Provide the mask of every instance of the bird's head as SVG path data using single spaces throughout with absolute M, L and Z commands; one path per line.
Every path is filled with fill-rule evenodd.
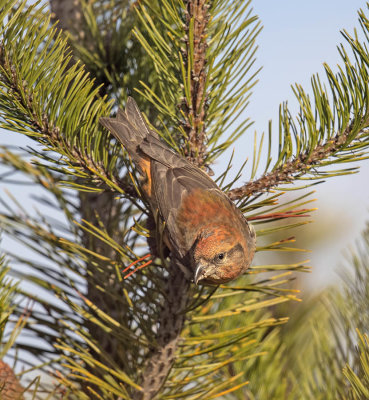
M 245 236 L 237 227 L 222 225 L 221 226 L 209 227 L 203 230 L 197 239 L 193 251 L 193 257 L 195 270 L 194 279 L 195 284 L 201 283 L 210 284 L 218 284 L 228 282 L 236 278 L 248 268 L 252 260 L 255 250 L 255 235 L 253 229 L 247 226 L 248 229 Z

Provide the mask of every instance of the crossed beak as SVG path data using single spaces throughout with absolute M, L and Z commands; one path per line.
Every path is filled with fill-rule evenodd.
M 197 285 L 199 281 L 205 278 L 207 274 L 206 273 L 206 265 L 202 264 L 199 264 L 196 269 L 195 272 L 194 279 L 194 283 Z

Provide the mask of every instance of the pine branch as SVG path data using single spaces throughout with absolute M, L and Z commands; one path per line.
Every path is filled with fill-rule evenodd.
M 322 162 L 333 156 L 338 152 L 347 146 L 349 137 L 352 132 L 348 127 L 342 134 L 338 134 L 324 143 L 316 146 L 314 150 L 301 155 L 295 158 L 263 176 L 240 187 L 229 190 L 227 193 L 231 200 L 236 200 L 252 196 L 269 191 L 277 187 L 282 184 L 290 183 L 302 176 L 311 172 L 311 168 L 318 168 Z M 357 141 L 367 136 L 367 130 L 362 130 L 357 135 Z
M 164 384 L 176 358 L 176 354 L 185 320 L 186 316 L 185 310 L 189 299 L 188 296 L 189 282 L 185 277 L 178 266 L 172 263 L 169 268 L 169 275 L 165 283 L 165 294 L 159 318 L 156 340 L 146 360 L 141 377 L 141 385 L 143 388 L 143 393 L 137 392 L 134 397 L 135 400 L 150 400 L 154 398 Z
M 248 118 L 238 122 L 237 117 L 246 109 L 251 91 L 256 82 L 257 70 L 244 80 L 246 74 L 250 73 L 254 64 L 256 47 L 255 40 L 261 29 L 256 17 L 251 15 L 250 2 L 188 1 L 177 4 L 169 0 L 163 0 L 158 4 L 144 0 L 137 9 L 138 15 L 142 24 L 142 29 L 135 28 L 133 32 L 154 63 L 157 76 L 157 87 L 153 88 L 141 80 L 141 88 L 135 89 L 156 108 L 162 122 L 161 135 L 173 149 L 202 165 L 208 165 L 212 162 L 239 137 L 244 133 L 251 124 Z M 228 138 L 221 137 L 226 130 L 230 131 Z
M 23 394 L 25 390 L 20 384 L 14 372 L 9 365 L 4 362 L 5 361 L 0 360 L 0 396 L 2 400 L 12 400 L 16 399 L 19 400 L 23 400 L 24 398 Z
M 18 1 L 12 0 L 11 2 L 3 1 L 4 7 L 0 14 L 3 23 L 2 30 L 0 71 L 2 91 L 0 96 L 2 127 L 8 130 L 20 132 L 45 145 L 47 150 L 58 153 L 61 157 L 44 153 L 32 153 L 65 177 L 65 183 L 80 190 L 101 191 L 109 189 L 115 192 L 124 193 L 134 201 L 138 198 L 129 176 L 119 177 L 121 173 L 126 171 L 121 155 L 121 145 L 112 145 L 111 138 L 101 127 L 98 122 L 100 116 L 105 116 L 111 113 L 111 102 L 105 102 L 106 98 L 99 96 L 100 89 L 94 80 L 89 78 L 82 64 L 72 62 L 71 52 L 67 47 L 67 39 L 54 27 L 50 27 L 50 19 L 44 11 L 44 7 L 39 8 L 35 4 L 26 9 L 26 2 L 20 3 L 19 7 L 11 7 Z M 119 24 L 122 28 L 114 38 L 115 45 L 119 46 L 123 43 L 119 38 L 127 29 L 124 24 Z M 127 66 L 126 70 L 131 71 L 133 67 Z M 119 6 L 114 14 L 119 14 Z M 141 57 L 140 62 L 144 62 L 145 57 Z M 119 79 L 120 71 L 115 78 Z M 116 80 L 114 87 L 118 85 Z
M 269 139 L 265 170 L 262 176 L 228 192 L 232 200 L 242 199 L 248 201 L 265 192 L 287 183 L 292 183 L 300 179 L 308 179 L 312 180 L 356 172 L 354 169 L 324 170 L 323 168 L 361 160 L 368 158 L 369 138 L 369 73 L 367 47 L 369 24 L 364 12 L 359 11 L 359 21 L 367 42 L 360 42 L 356 30 L 353 37 L 345 31 L 341 32 L 352 53 L 355 62 L 351 61 L 348 50 L 342 45 L 338 48 L 343 64 L 338 68 L 339 72 L 335 74 L 328 65 L 324 65 L 328 85 L 328 89 L 322 84 L 318 75 L 313 76 L 312 81 L 313 100 L 299 84 L 292 89 L 301 108 L 295 120 L 285 104 L 280 107 L 279 124 L 279 138 L 277 160 L 271 168 L 272 131 L 269 126 Z M 262 149 L 263 136 L 258 149 L 255 145 L 254 164 L 251 179 L 255 175 Z
M 210 15 L 208 11 L 210 7 L 210 2 L 203 0 L 187 0 L 185 18 L 186 16 L 184 30 L 186 35 L 184 40 L 186 44 L 186 49 L 182 51 L 184 62 L 184 67 L 188 74 L 188 79 L 184 87 L 184 99 L 181 107 L 184 117 L 184 129 L 187 135 L 188 147 L 185 148 L 185 154 L 187 158 L 198 166 L 203 166 L 206 156 L 206 132 L 205 134 L 207 116 L 206 111 L 207 95 L 205 89 L 207 78 L 207 65 L 208 61 L 206 56 L 207 46 L 207 28 L 209 21 Z
M 22 314 L 16 319 L 15 311 L 20 302 L 19 300 L 19 285 L 9 278 L 9 274 L 10 270 L 7 266 L 3 256 L 0 259 L 0 398 L 4 400 L 11 400 L 16 399 L 23 400 L 26 390 L 30 395 L 30 385 L 26 388 L 21 385 L 19 375 L 24 375 L 24 373 L 15 375 L 14 368 L 17 366 L 15 362 L 11 368 L 4 360 L 5 357 L 9 357 L 16 349 L 16 342 L 26 323 L 29 316 L 29 310 L 23 306 Z
M 250 368 L 250 397 L 267 398 L 319 398 L 331 400 L 342 399 L 368 399 L 369 369 L 369 346 L 367 332 L 369 324 L 369 313 L 367 305 L 369 301 L 369 226 L 368 222 L 361 239 L 346 255 L 346 267 L 340 270 L 341 280 L 339 284 L 329 286 L 315 296 L 308 298 L 297 308 L 290 303 L 288 309 L 291 319 L 283 330 L 275 332 L 269 354 L 252 368 Z M 265 372 L 271 367 L 271 375 Z M 241 394 L 238 399 L 244 399 Z
M 44 144 L 48 146 L 51 150 L 55 150 L 63 148 L 67 151 L 68 156 L 76 167 L 80 167 L 91 174 L 96 171 L 107 179 L 109 179 L 100 162 L 96 162 L 87 154 L 82 154 L 81 150 L 76 146 L 66 142 L 60 133 L 60 129 L 49 121 L 47 115 L 43 115 L 41 119 L 36 118 L 38 109 L 35 105 L 34 98 L 32 91 L 28 89 L 25 82 L 19 83 L 22 81 L 18 76 L 16 70 L 3 45 L 0 45 L 0 66 L 6 71 L 12 72 L 6 75 L 4 74 L 1 75 L 1 82 L 9 88 L 15 101 L 20 103 L 21 107 L 26 109 L 31 116 L 28 121 L 34 130 L 40 134 L 40 138 Z M 113 178 L 115 183 L 117 184 L 117 180 Z
M 357 328 L 358 340 L 358 352 L 356 364 L 353 369 L 348 362 L 343 370 L 343 374 L 349 382 L 351 386 L 351 394 L 352 398 L 356 400 L 365 399 L 369 398 L 369 338 L 368 334 L 361 334 Z

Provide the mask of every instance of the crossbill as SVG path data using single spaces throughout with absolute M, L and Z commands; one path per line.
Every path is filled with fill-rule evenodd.
M 143 190 L 153 213 L 157 213 L 165 227 L 165 241 L 170 250 L 180 263 L 190 269 L 195 283 L 215 284 L 226 283 L 240 276 L 249 266 L 254 256 L 256 239 L 254 230 L 239 210 L 227 196 L 205 172 L 168 147 L 146 123 L 133 98 L 128 98 L 126 110 L 119 110 L 115 118 L 101 118 L 100 121 L 126 149 L 143 179 Z

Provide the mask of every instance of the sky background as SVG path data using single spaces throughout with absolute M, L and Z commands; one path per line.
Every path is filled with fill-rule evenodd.
M 361 0 L 313 0 L 307 1 L 285 0 L 276 1 L 256 0 L 253 4 L 254 12 L 259 16 L 264 27 L 257 40 L 259 47 L 257 54 L 257 64 L 263 67 L 259 75 L 259 81 L 254 90 L 248 110 L 248 114 L 256 122 L 249 133 L 267 131 L 267 124 L 270 118 L 273 122 L 273 132 L 277 134 L 279 103 L 287 100 L 290 107 L 296 111 L 296 102 L 290 86 L 298 82 L 310 93 L 310 81 L 312 74 L 317 73 L 326 82 L 322 65 L 325 61 L 332 68 L 341 63 L 337 48 L 339 44 L 345 42 L 339 30 L 346 29 L 349 33 L 353 32 L 354 27 L 359 28 L 357 12 L 360 8 L 367 10 L 366 2 Z M 312 214 L 315 223 L 298 229 L 297 238 L 303 237 L 311 240 L 310 247 L 312 253 L 307 255 L 313 267 L 313 274 L 302 279 L 314 290 L 337 279 L 337 267 L 344 263 L 343 253 L 354 245 L 369 218 L 369 160 L 360 163 L 360 173 L 353 175 L 331 178 L 324 183 L 315 187 L 317 200 L 312 207 L 318 207 L 318 211 Z M 304 240 L 300 240 L 296 244 L 304 248 Z M 237 150 L 243 147 L 237 144 Z
M 293 110 L 296 104 L 290 85 L 298 82 L 307 90 L 310 86 L 310 79 L 313 73 L 319 72 L 324 81 L 322 63 L 326 62 L 332 67 L 341 61 L 336 46 L 343 41 L 340 30 L 345 29 L 352 33 L 354 26 L 359 27 L 357 19 L 357 9 L 366 7 L 365 1 L 353 0 L 312 0 L 308 1 L 286 0 L 273 1 L 257 0 L 253 2 L 254 13 L 259 16 L 264 28 L 258 39 L 257 66 L 264 66 L 258 77 L 259 82 L 254 89 L 247 115 L 256 122 L 246 136 L 251 137 L 255 129 L 259 134 L 267 129 L 268 122 L 271 118 L 275 129 L 278 125 L 278 107 L 281 102 L 287 100 Z M 356 175 L 332 178 L 325 183 L 316 187 L 316 205 L 320 209 L 312 216 L 316 222 L 296 234 L 309 238 L 312 253 L 302 258 L 310 258 L 313 271 L 311 275 L 303 278 L 311 288 L 318 288 L 338 278 L 334 271 L 343 261 L 342 251 L 355 243 L 369 218 L 368 212 L 369 202 L 369 160 L 361 163 L 361 172 Z M 235 165 L 242 163 L 247 154 L 251 154 L 249 141 L 245 138 L 237 142 Z M 7 143 L 24 146 L 31 143 L 18 134 L 3 132 L 1 144 Z M 33 188 L 10 188 L 19 199 L 25 200 L 27 195 Z M 3 240 L 2 246 L 17 246 L 9 240 Z M 4 185 L 0 185 L 0 195 L 5 196 Z M 225 165 L 217 165 L 214 171 L 221 170 Z M 300 240 L 297 245 L 304 246 L 304 241 Z M 17 251 L 17 247 L 12 247 L 12 251 Z

